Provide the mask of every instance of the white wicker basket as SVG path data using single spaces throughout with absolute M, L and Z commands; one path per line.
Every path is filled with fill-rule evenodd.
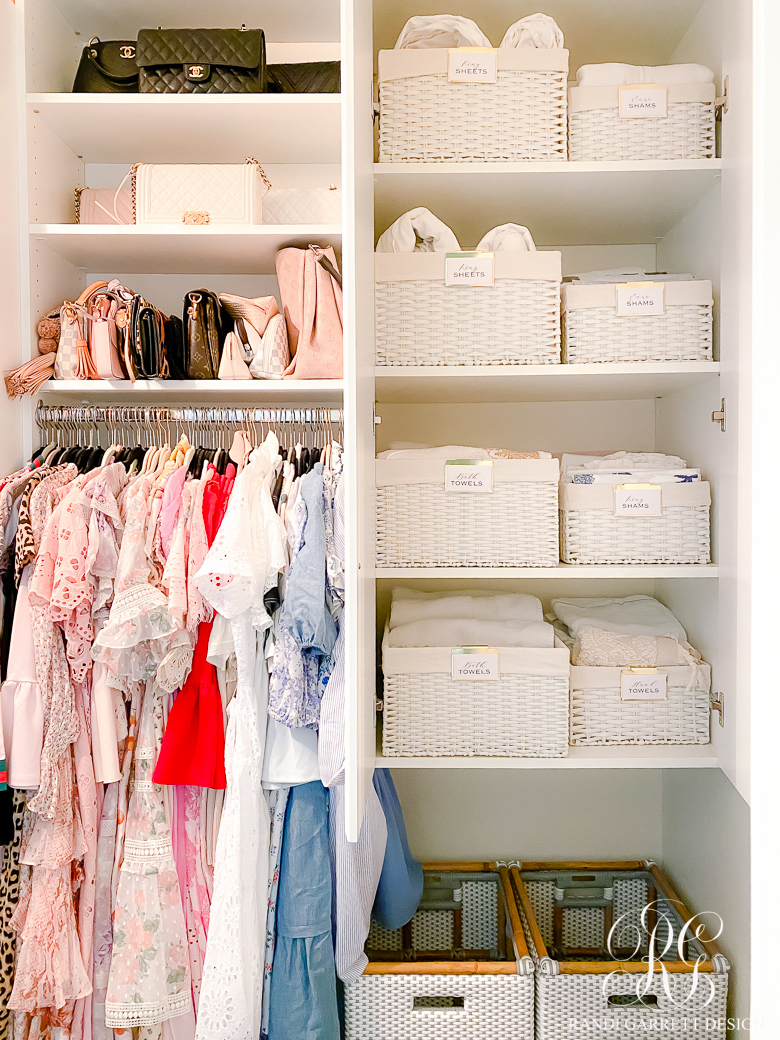
M 541 160 L 566 160 L 566 90 L 568 70 L 568 50 L 524 47 L 516 49 L 502 49 L 497 52 L 498 75 L 496 84 L 448 82 L 448 49 L 385 50 L 379 52 L 379 93 L 380 101 L 379 156 L 380 162 L 473 162 Z
M 710 562 L 710 486 L 708 482 L 662 484 L 662 517 L 620 517 L 614 515 L 614 491 L 610 484 L 581 485 L 565 483 L 560 484 L 561 531 L 561 559 L 568 564 L 706 564 Z
M 495 253 L 495 283 L 488 287 L 445 286 L 445 253 L 375 254 L 376 364 L 382 366 L 418 366 L 560 364 L 561 358 L 560 307 L 561 254 L 555 250 L 523 253 L 501 252 Z
M 389 647 L 385 638 L 382 660 L 384 678 L 383 755 L 390 757 L 565 757 L 568 753 L 568 711 L 569 655 L 567 648 L 500 648 L 500 679 L 487 681 L 455 681 L 451 675 L 452 647 L 402 648 Z
M 373 923 L 366 950 L 370 961 L 361 980 L 345 985 L 345 1040 L 534 1040 L 534 993 L 533 962 L 529 956 L 506 868 L 494 869 L 492 864 L 465 864 L 452 871 L 442 864 L 425 867 L 426 886 L 420 910 L 406 928 L 390 932 Z M 454 909 L 425 909 L 432 898 L 439 906 L 451 905 Z M 457 896 L 446 890 L 449 885 L 458 885 Z M 462 934 L 456 937 L 456 914 Z
M 536 1040 L 607 1040 L 634 1040 L 639 1036 L 653 1040 L 725 1040 L 729 964 L 714 942 L 690 938 L 700 919 L 695 919 L 685 933 L 686 964 L 678 961 L 678 940 L 692 914 L 679 899 L 666 874 L 651 864 L 615 863 L 609 870 L 606 863 L 533 864 L 528 869 L 512 867 L 513 884 L 519 896 L 521 918 L 529 950 L 535 963 L 536 1009 Z M 649 975 L 647 929 L 640 916 L 646 906 L 654 904 L 658 923 L 653 973 Z M 611 957 L 605 946 L 609 909 L 616 926 L 611 943 L 625 946 L 632 952 L 639 936 L 644 962 L 637 957 Z M 572 886 L 591 885 L 594 896 L 603 885 L 601 906 L 571 906 Z M 701 957 L 698 977 L 692 976 L 692 966 Z M 584 903 L 599 901 L 585 894 Z M 584 957 L 584 948 L 595 952 Z
M 706 159 L 715 157 L 715 86 L 711 84 L 678 84 L 668 86 L 668 113 L 667 117 L 625 118 L 618 115 L 619 87 L 613 86 L 573 87 L 569 91 L 569 160 L 576 161 Z
M 445 460 L 427 460 L 417 463 L 389 459 L 376 461 L 377 513 L 377 565 L 384 567 L 556 567 L 559 561 L 557 512 L 559 463 L 555 460 L 516 460 L 498 459 L 493 462 L 494 491 L 488 494 L 464 494 L 445 491 Z
M 710 706 L 709 702 L 710 668 L 704 664 L 700 667 L 706 681 L 700 687 L 690 690 L 686 689 L 691 670 L 686 667 L 671 667 L 663 669 L 668 675 L 667 700 L 635 701 L 621 699 L 620 684 L 621 668 L 571 667 L 570 722 L 570 744 L 575 745 L 604 745 L 705 744 L 709 742 Z
M 665 283 L 665 314 L 654 315 L 622 316 L 617 315 L 617 284 L 590 285 L 573 283 L 562 285 L 562 302 L 564 341 L 564 359 L 568 363 L 639 362 L 666 361 L 712 361 L 712 285 L 709 280 Z

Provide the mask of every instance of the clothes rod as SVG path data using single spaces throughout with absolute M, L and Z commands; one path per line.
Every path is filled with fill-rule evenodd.
M 251 423 L 275 426 L 282 425 L 343 424 L 343 413 L 342 409 L 314 408 L 305 409 L 271 408 L 187 407 L 183 408 L 131 406 L 71 406 L 45 405 L 39 402 L 36 411 L 36 422 L 39 427 L 57 426 L 65 424 L 75 424 L 146 425 L 172 422 L 199 425 L 240 425 Z

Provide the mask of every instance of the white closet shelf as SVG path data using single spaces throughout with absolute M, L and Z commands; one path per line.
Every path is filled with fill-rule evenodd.
M 424 403 L 559 401 L 637 400 L 658 398 L 693 386 L 720 374 L 719 362 L 633 362 L 624 363 L 544 365 L 421 367 L 375 367 L 376 402 L 409 404 Z
M 649 243 L 667 234 L 717 184 L 722 166 L 721 159 L 700 160 L 490 163 L 375 163 L 375 206 L 377 231 L 382 232 L 401 214 L 414 206 L 425 206 L 456 231 L 463 248 L 472 248 L 491 227 L 511 220 L 529 227 L 538 246 Z
M 605 579 L 718 578 L 719 569 L 716 564 L 703 565 L 681 564 L 659 564 L 573 565 L 561 563 L 554 567 L 461 567 L 417 568 L 375 567 L 375 579 L 461 579 L 465 578 L 512 579 L 541 579 L 560 580 L 601 578 Z
M 639 745 L 635 746 L 600 746 L 570 747 L 567 758 L 438 757 L 386 757 L 378 755 L 375 762 L 376 768 L 407 769 L 613 769 L 719 768 L 717 757 L 713 745 Z
M 208 95 L 94 94 L 43 93 L 26 95 L 31 116 L 47 125 L 78 157 L 89 163 L 132 164 L 136 162 L 188 163 L 215 162 L 217 141 L 220 162 L 241 163 L 246 155 L 254 155 L 265 164 L 336 163 L 340 161 L 341 94 L 260 95 Z M 122 129 L 117 133 L 107 132 L 107 121 Z
M 203 404 L 225 405 L 225 399 L 272 407 L 281 404 L 307 403 L 313 405 L 341 404 L 343 396 L 343 380 L 201 380 L 138 380 L 134 383 L 128 380 L 50 380 L 41 386 L 39 393 L 46 395 L 50 403 L 55 396 L 63 396 L 71 404 L 73 398 L 110 398 L 112 403 L 137 403 L 139 396 L 143 396 L 145 403 L 160 403 L 167 399 Z
M 54 224 L 32 224 L 29 228 L 33 246 L 44 245 L 77 267 L 90 272 L 107 271 L 126 274 L 136 273 L 157 274 L 275 274 L 275 253 L 284 246 L 305 246 L 312 242 L 339 247 L 341 235 L 340 225 L 309 225 L 195 226 L 169 225 L 120 227 L 96 225 Z

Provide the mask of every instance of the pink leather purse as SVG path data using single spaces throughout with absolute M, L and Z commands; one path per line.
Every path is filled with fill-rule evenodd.
M 284 315 L 286 320 L 292 361 L 284 373 L 284 378 L 301 379 L 340 379 L 343 373 L 342 287 L 333 249 L 311 245 L 304 249 L 291 247 L 280 250 L 276 257 L 276 266 Z

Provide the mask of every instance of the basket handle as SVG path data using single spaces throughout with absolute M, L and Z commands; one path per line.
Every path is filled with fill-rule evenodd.
M 434 995 L 428 994 L 415 996 L 413 999 L 413 1010 L 438 1011 L 443 1012 L 462 1011 L 466 1010 L 466 998 L 461 995 L 450 995 L 445 993 Z M 442 1006 L 438 1001 L 447 1000 L 452 1002 L 447 1006 Z

